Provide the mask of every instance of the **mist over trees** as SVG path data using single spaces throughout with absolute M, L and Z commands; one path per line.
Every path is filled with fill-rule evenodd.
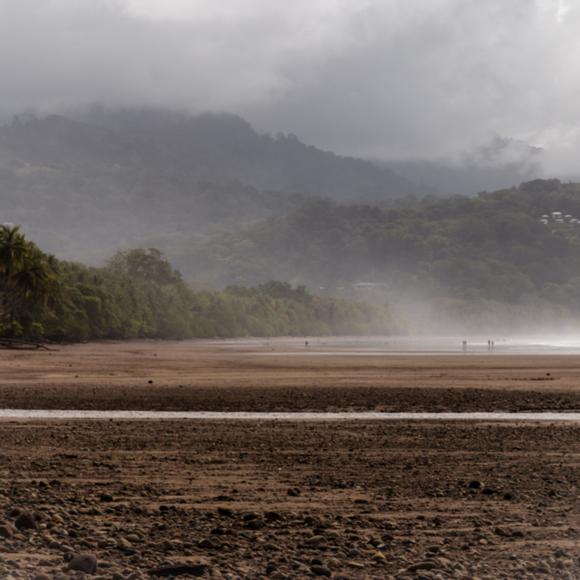
M 360 199 L 378 200 L 422 190 L 390 170 L 362 160 L 340 156 L 305 145 L 292 135 L 260 135 L 241 117 L 223 114 L 189 115 L 150 109 L 132 109 L 115 112 L 95 108 L 67 117 L 54 115 L 46 117 L 22 116 L 0 130 L 0 210 L 5 220 L 17 223 L 42 246 L 64 258 L 98 261 L 120 248 L 171 242 L 181 234 L 203 234 L 213 228 L 261 218 L 298 207 L 306 198 L 319 196 L 337 199 L 350 199 L 354 191 Z
M 118 249 L 142 246 L 161 247 L 172 255 L 173 247 L 192 237 L 200 239 L 207 234 L 297 209 L 307 200 L 317 199 L 374 204 L 412 195 L 463 193 L 480 189 L 485 174 L 488 183 L 519 183 L 522 155 L 507 155 L 506 149 L 513 153 L 513 146 L 492 144 L 493 154 L 488 150 L 450 170 L 443 165 L 417 161 L 381 163 L 341 156 L 306 145 L 292 134 L 260 134 L 243 119 L 232 114 L 205 114 L 194 116 L 167 110 L 131 108 L 111 111 L 97 106 L 72 113 L 42 117 L 21 115 L 0 129 L 0 211 L 3 220 L 21 224 L 23 230 L 44 248 L 62 258 L 98 263 Z
M 77 263 L 61 262 L 46 254 L 23 236 L 17 226 L 0 226 L 0 337 L 22 339 L 69 341 L 96 339 L 159 338 L 205 338 L 251 336 L 359 334 L 380 334 L 401 332 L 404 328 L 388 308 L 314 296 L 303 287 L 295 287 L 283 282 L 268 282 L 255 288 L 231 287 L 222 291 L 192 291 L 160 252 L 155 249 L 137 249 L 115 254 L 103 268 L 90 268 Z
M 580 315 L 580 224 L 576 220 L 580 215 L 580 184 L 562 184 L 557 180 L 535 180 L 514 188 L 468 197 L 409 199 L 378 206 L 362 205 L 343 205 L 328 201 L 311 202 L 284 216 L 271 218 L 254 225 L 207 241 L 189 254 L 191 261 L 183 270 L 205 272 L 214 284 L 237 283 L 254 284 L 271 277 L 322 287 L 330 293 L 404 303 L 414 296 L 413 309 L 420 303 L 431 303 L 443 319 L 461 319 L 477 326 L 485 319 L 504 328 L 508 321 L 546 322 L 541 313 L 552 322 Z M 556 211 L 562 212 L 561 222 L 551 216 Z
M 170 111 L 136 108 L 114 111 L 96 107 L 61 116 L 22 116 L 0 129 L 0 212 L 4 221 L 18 224 L 29 238 L 60 259 L 100 263 L 119 250 L 141 247 L 158 247 L 196 288 L 257 287 L 275 279 L 306 286 L 315 294 L 397 305 L 404 311 L 407 302 L 432 306 L 434 311 L 480 324 L 479 315 L 498 321 L 515 312 L 522 319 L 539 310 L 554 321 L 578 313 L 578 230 L 570 222 L 542 224 L 540 218 L 556 210 L 574 216 L 580 216 L 580 186 L 552 180 L 529 181 L 517 187 L 469 196 L 440 196 L 478 181 L 489 167 L 498 180 L 535 173 L 535 160 L 542 152 L 521 142 L 498 138 L 465 158 L 452 174 L 417 162 L 399 163 L 400 175 L 387 165 L 341 156 L 303 144 L 295 135 L 260 135 L 241 117 L 224 114 L 189 115 Z M 60 333 L 69 336 L 119 336 L 124 323 L 130 336 L 166 336 L 167 332 L 153 314 L 142 311 L 131 321 L 99 323 Z M 121 273 L 119 255 L 96 274 L 113 294 L 98 299 L 116 309 L 119 278 L 140 280 L 135 271 Z M 176 335 L 228 335 L 248 332 L 248 321 L 217 331 L 216 309 L 212 321 L 188 323 Z M 181 282 L 174 281 L 156 295 L 169 314 L 175 302 L 183 312 Z M 59 272 L 81 284 L 89 269 L 71 263 L 59 261 Z M 212 295 L 226 309 L 243 297 L 238 290 Z M 255 332 L 267 335 L 274 327 L 273 319 Z M 290 322 L 278 330 L 300 332 Z M 84 303 L 76 288 L 74 304 Z M 33 332 L 23 318 L 24 332 Z M 138 296 L 149 296 L 143 286 Z M 55 274 L 49 267 L 47 280 Z

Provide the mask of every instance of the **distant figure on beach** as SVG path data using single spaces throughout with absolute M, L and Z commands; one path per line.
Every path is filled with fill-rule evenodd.
M 467 352 L 467 342 L 468 341 L 464 340 L 462 342 L 462 349 L 464 353 Z
M 495 347 L 495 344 L 493 340 L 491 342 L 491 351 L 494 351 Z
M 308 347 L 309 345 L 309 344 L 308 340 L 305 340 L 305 347 Z

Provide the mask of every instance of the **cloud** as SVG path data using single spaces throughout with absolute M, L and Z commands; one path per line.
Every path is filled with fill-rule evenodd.
M 580 113 L 578 64 L 580 59 L 580 6 L 568 0 L 397 0 L 296 0 L 284 3 L 267 0 L 23 0 L 0 0 L 0 72 L 2 84 L 0 107 L 6 114 L 29 109 L 44 111 L 97 102 L 113 105 L 145 104 L 177 107 L 192 110 L 229 110 L 246 116 L 262 130 L 295 132 L 305 141 L 347 153 L 387 157 L 451 155 L 476 147 L 497 133 L 550 149 L 549 162 L 562 173 L 568 170 L 580 148 L 578 132 Z

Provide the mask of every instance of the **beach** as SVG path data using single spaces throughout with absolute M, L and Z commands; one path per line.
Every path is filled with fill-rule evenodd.
M 580 423 L 517 421 L 278 421 L 14 419 L 0 419 L 0 578 L 132 578 L 169 577 L 244 578 L 576 578 L 580 572 Z M 577 411 L 580 407 L 580 359 L 572 354 L 408 353 L 353 352 L 352 345 L 257 341 L 125 342 L 60 346 L 54 351 L 3 351 L 0 363 L 0 406 L 5 409 L 49 409 L 290 412 L 305 411 Z

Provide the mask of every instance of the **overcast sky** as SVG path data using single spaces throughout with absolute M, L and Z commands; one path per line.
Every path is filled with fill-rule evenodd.
M 192 111 L 221 110 L 243 114 L 260 130 L 294 132 L 304 141 L 341 152 L 379 157 L 431 156 L 460 152 L 487 142 L 494 134 L 521 139 L 548 148 L 553 171 L 564 171 L 574 165 L 580 151 L 580 3 L 569 0 L 53 0 L 0 0 L 0 107 L 4 112 L 47 111 L 84 103 L 145 104 L 181 107 Z

